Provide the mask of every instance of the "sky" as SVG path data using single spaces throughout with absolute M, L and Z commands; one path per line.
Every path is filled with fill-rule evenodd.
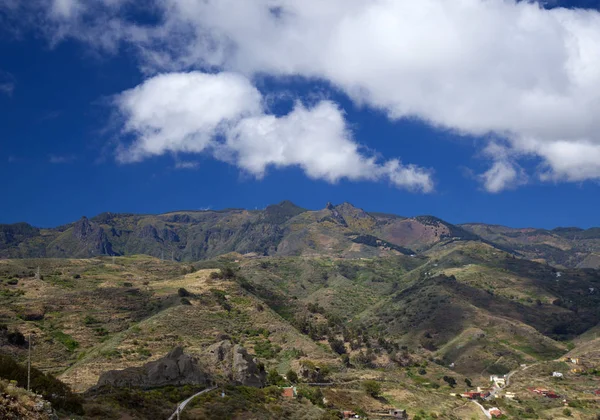
M 131 0 L 0 0 L 0 176 L 4 179 L 0 223 L 27 222 L 40 227 L 56 226 L 104 212 L 157 213 L 178 210 L 237 208 L 259 209 L 286 199 L 311 210 L 346 201 L 364 209 L 408 216 L 431 214 L 453 223 L 480 222 L 520 227 L 599 226 L 600 191 L 600 2 L 591 0 L 538 2 L 503 0 L 258 0 L 170 0 L 138 2 Z

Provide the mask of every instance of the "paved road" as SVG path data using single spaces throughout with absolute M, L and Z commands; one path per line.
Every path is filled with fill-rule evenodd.
M 489 419 L 491 419 L 491 415 L 489 413 L 480 403 L 476 401 L 471 401 L 479 407 L 485 416 Z
M 179 404 L 175 412 L 170 416 L 168 420 L 172 420 L 176 418 L 178 413 L 181 414 L 181 413 L 185 408 L 191 400 L 192 400 L 198 396 L 216 389 L 218 387 L 214 386 L 210 388 L 208 388 L 198 393 L 193 395 Z

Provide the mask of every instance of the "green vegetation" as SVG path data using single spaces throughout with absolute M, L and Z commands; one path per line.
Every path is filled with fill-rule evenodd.
M 363 381 L 361 385 L 366 394 L 374 398 L 378 398 L 381 394 L 382 388 L 380 383 L 376 381 L 372 380 L 366 380 L 368 381 Z

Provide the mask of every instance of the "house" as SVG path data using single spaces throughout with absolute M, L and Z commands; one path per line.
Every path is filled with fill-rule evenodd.
M 552 391 L 549 392 L 544 395 L 548 398 L 557 399 L 555 398 L 559 398 L 561 397 Z
M 505 375 L 500 376 L 496 375 L 491 375 L 490 378 L 490 382 L 492 382 L 497 386 L 501 387 L 505 386 L 506 382 L 506 378 Z
M 544 395 L 544 396 L 549 392 L 550 392 L 549 390 L 542 388 L 534 388 L 536 389 L 532 389 L 532 392 L 536 393 L 540 395 Z
M 580 368 L 574 368 L 569 371 L 572 373 L 579 374 L 584 372 L 584 369 Z
M 389 411 L 389 415 L 397 419 L 408 419 L 408 415 L 406 411 L 407 410 L 396 409 L 392 409 Z
M 580 364 L 580 359 L 578 358 L 572 358 L 570 359 L 571 363 L 578 365 Z
M 516 394 L 513 392 L 507 391 L 504 395 L 504 397 L 508 399 L 513 400 L 516 398 Z
M 486 389 L 484 389 L 478 388 L 478 392 L 480 393 L 480 397 L 482 398 L 486 398 L 490 396 L 491 392 L 490 390 Z
M 284 387 L 282 390 L 282 397 L 287 398 L 296 398 L 297 396 L 297 391 L 296 387 Z
M 342 414 L 343 418 L 357 418 L 357 414 L 356 413 L 352 411 L 346 410 L 347 411 L 342 411 Z
M 491 417 L 496 418 L 501 417 L 503 414 L 501 410 L 496 407 L 492 407 L 494 408 L 490 408 L 488 412 Z
M 466 392 L 462 394 L 461 393 L 461 397 L 471 399 L 475 399 L 481 397 L 481 394 L 482 393 L 470 391 L 472 392 Z
M 563 378 L 563 374 L 560 372 L 554 372 L 553 371 L 552 376 L 558 378 Z

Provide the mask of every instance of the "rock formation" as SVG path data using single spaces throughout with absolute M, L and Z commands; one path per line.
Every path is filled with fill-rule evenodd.
M 266 373 L 262 364 L 257 359 L 250 356 L 245 348 L 239 345 L 233 345 L 229 340 L 225 340 L 212 345 L 208 349 L 208 353 L 214 363 L 219 366 L 230 380 L 237 384 L 254 387 L 264 387 L 266 384 Z
M 134 367 L 121 370 L 114 370 L 103 373 L 100 377 L 97 386 L 102 386 L 107 385 L 120 387 L 125 386 L 130 386 L 144 388 L 150 388 L 171 385 L 208 384 L 208 376 L 198 365 L 196 359 L 184 353 L 182 347 L 177 347 L 162 358 L 153 362 L 148 363 L 141 367 Z

